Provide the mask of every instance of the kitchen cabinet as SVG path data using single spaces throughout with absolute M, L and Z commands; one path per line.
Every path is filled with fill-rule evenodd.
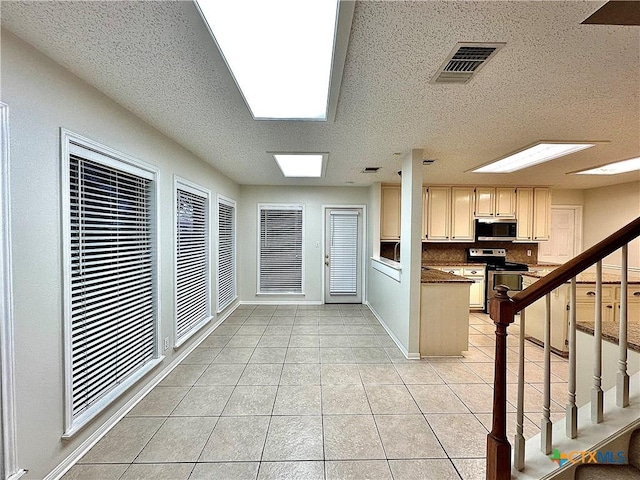
M 551 314 L 550 347 L 553 352 L 564 356 L 568 356 L 568 346 L 569 312 L 567 308 L 569 304 L 570 286 L 567 284 L 563 284 L 551 293 Z M 544 329 L 546 314 L 546 298 L 544 297 L 525 308 L 525 338 L 542 345 L 544 340 Z M 529 277 L 523 277 L 523 288 L 526 288 L 535 282 L 537 279 Z
M 425 239 L 429 241 L 448 242 L 468 242 L 474 240 L 473 214 L 473 205 L 474 193 L 472 187 L 427 187 L 424 194 L 425 204 L 423 208 L 424 215 Z
M 470 287 L 469 306 L 470 309 L 484 309 L 485 293 L 485 269 L 484 266 L 479 268 L 475 267 L 465 267 L 463 270 L 463 276 L 473 281 Z
M 383 185 L 381 188 L 381 217 L 380 236 L 381 240 L 393 240 L 397 241 L 400 239 L 401 223 L 401 187 L 394 185 Z
M 494 216 L 495 204 L 495 188 L 487 187 L 477 187 L 475 190 L 475 216 L 484 217 Z
M 551 293 L 551 348 L 557 353 L 566 354 L 570 311 L 570 284 L 563 284 Z M 579 283 L 576 287 L 576 321 L 593 323 L 595 319 L 595 283 Z M 544 298 L 535 302 L 526 309 L 525 333 L 527 337 L 539 343 L 544 339 L 544 322 L 546 311 Z M 612 284 L 602 284 L 602 323 L 619 323 L 620 307 L 620 286 Z M 640 285 L 628 285 L 628 322 L 640 322 Z M 531 285 L 537 279 L 529 277 L 524 277 L 524 287 Z
M 514 218 L 516 213 L 516 200 L 515 189 L 512 187 L 477 187 L 475 190 L 475 217 L 482 217 Z
M 551 190 L 548 188 L 534 188 L 534 193 L 533 198 L 534 202 L 533 209 L 533 241 L 544 241 L 549 240 L 549 237 L 551 225 Z
M 533 188 L 516 188 L 516 214 L 517 224 L 516 241 L 520 241 L 531 242 L 533 238 Z
M 632 323 L 640 324 L 640 285 L 628 286 L 627 303 L 627 319 L 628 323 Z M 617 287 L 616 289 L 614 305 L 614 321 L 619 322 L 620 314 L 620 295 L 621 287 Z
M 485 269 L 484 265 L 472 266 L 474 267 L 446 266 L 429 267 L 437 269 L 456 275 L 461 276 L 473 281 L 470 285 L 469 300 L 469 309 L 484 309 L 485 283 Z
M 450 236 L 450 225 L 451 191 L 451 187 L 429 187 L 424 190 L 425 192 L 424 198 L 426 203 L 423 207 L 423 213 L 425 216 L 423 223 L 426 227 L 425 238 L 431 241 L 448 241 Z
M 518 187 L 515 192 L 516 202 L 516 214 L 517 224 L 516 241 L 525 242 L 534 242 L 549 240 L 550 224 L 551 200 L 551 193 L 549 188 L 542 188 Z

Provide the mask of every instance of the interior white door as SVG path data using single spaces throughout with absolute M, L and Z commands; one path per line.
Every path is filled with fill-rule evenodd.
M 563 264 L 571 259 L 578 253 L 579 246 L 576 245 L 579 237 L 579 233 L 577 229 L 580 223 L 578 216 L 580 214 L 578 210 L 574 208 L 553 207 L 551 211 L 551 227 L 549 240 L 544 242 L 539 242 L 539 255 L 538 257 L 540 261 Z
M 362 303 L 361 256 L 363 211 L 359 208 L 326 208 L 325 213 L 325 256 L 324 260 L 325 270 L 325 303 Z

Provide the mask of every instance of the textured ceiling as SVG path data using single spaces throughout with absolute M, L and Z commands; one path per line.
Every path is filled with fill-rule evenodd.
M 640 180 L 639 172 L 609 177 L 575 176 L 568 172 L 640 155 L 640 27 L 580 24 L 605 2 L 554 1 L 407 1 L 357 2 L 355 10 L 335 122 L 254 121 L 192 2 L 182 1 L 1 2 L 2 25 L 239 183 L 243 184 L 298 185 L 367 185 L 374 181 L 396 181 L 401 159 L 392 155 L 423 147 L 426 157 L 438 160 L 424 168 L 424 182 L 438 184 L 550 185 L 561 188 L 584 188 Z M 605 140 L 609 143 L 509 175 L 474 174 L 466 171 L 540 140 Z M 457 42 L 506 42 L 506 46 L 467 85 L 434 85 L 427 83 Z M 268 151 L 330 151 L 325 179 L 284 179 Z M 383 167 L 378 174 L 359 173 L 366 165 Z

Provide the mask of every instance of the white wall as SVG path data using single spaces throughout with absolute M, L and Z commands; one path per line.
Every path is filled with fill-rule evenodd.
M 240 281 L 240 300 L 247 302 L 301 302 L 322 303 L 322 276 L 324 265 L 323 252 L 323 205 L 368 205 L 368 189 L 356 187 L 314 187 L 258 186 L 242 185 L 240 189 L 240 197 L 238 207 L 238 250 L 241 254 L 238 259 Z M 304 224 L 304 295 L 257 295 L 258 207 L 259 203 L 274 204 L 301 204 L 305 205 Z
M 584 249 L 589 248 L 640 216 L 640 181 L 586 190 L 584 192 Z M 640 268 L 640 238 L 629 244 L 629 267 Z M 620 253 L 615 253 L 603 260 L 605 264 L 620 266 Z
M 408 308 L 401 281 L 396 280 L 373 268 L 371 257 L 379 258 L 379 240 L 381 205 L 381 192 L 380 183 L 374 183 L 369 189 L 369 238 L 373 240 L 370 244 L 370 249 L 367 256 L 367 302 L 384 324 L 406 354 L 408 353 L 410 332 L 409 331 Z
M 173 175 L 177 174 L 210 189 L 214 195 L 219 192 L 238 200 L 239 190 L 237 185 L 159 132 L 10 33 L 3 30 L 1 47 L 2 99 L 10 108 L 11 215 L 15 322 L 18 467 L 30 469 L 26 478 L 43 478 L 148 381 L 147 377 L 86 428 L 68 441 L 61 441 L 64 423 L 63 393 L 64 385 L 63 364 L 62 280 L 60 187 L 60 126 L 151 164 L 159 168 L 161 258 L 159 266 L 162 336 L 173 336 L 174 285 L 173 256 Z M 178 351 L 168 350 L 162 367 L 167 365 L 193 341 L 182 346 Z M 215 301 L 215 285 L 211 297 Z

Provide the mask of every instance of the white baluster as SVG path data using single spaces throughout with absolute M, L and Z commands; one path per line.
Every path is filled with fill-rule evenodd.
M 594 336 L 594 358 L 593 385 L 591 393 L 591 419 L 593 423 L 601 423 L 603 419 L 603 391 L 601 387 L 602 379 L 601 380 L 602 370 L 602 262 L 601 260 L 596 263 L 596 294 L 595 303 Z
M 520 311 L 519 350 L 518 382 L 517 401 L 516 434 L 514 444 L 514 452 L 515 466 L 518 471 L 524 470 L 525 452 L 525 440 L 523 434 L 524 410 L 524 362 L 525 354 L 524 350 L 525 328 L 525 310 Z
M 566 408 L 566 437 L 574 439 L 577 435 L 577 419 L 578 409 L 576 405 L 576 277 L 571 280 L 570 294 L 569 317 L 569 362 L 568 367 L 569 371 L 568 388 L 568 402 Z
M 619 355 L 616 391 L 616 405 L 621 408 L 629 407 L 629 376 L 627 372 L 627 330 L 628 314 L 627 315 L 628 302 L 628 244 L 622 247 L 621 285 L 620 296 L 620 311 L 619 334 Z
M 551 401 L 550 386 L 551 375 L 550 368 L 550 357 L 551 353 L 550 346 L 551 314 L 551 294 L 547 294 L 545 298 L 546 302 L 546 310 L 544 330 L 544 371 L 543 410 L 543 416 L 541 422 L 541 449 L 546 456 L 552 452 L 552 424 L 550 418 L 550 405 Z

